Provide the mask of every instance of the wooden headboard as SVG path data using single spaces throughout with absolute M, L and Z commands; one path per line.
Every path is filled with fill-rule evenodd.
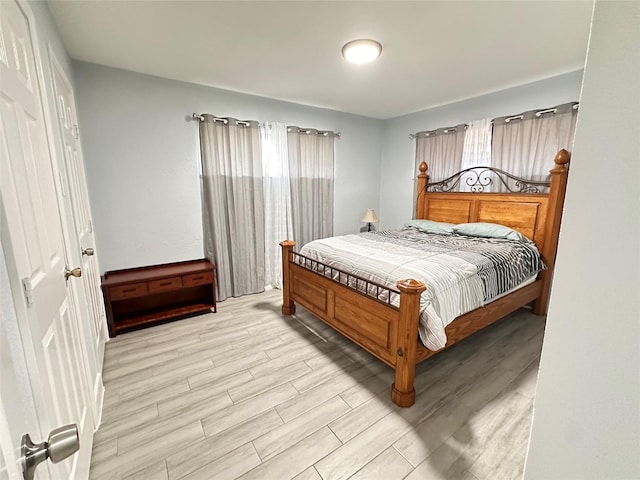
M 544 237 L 549 200 L 549 196 L 545 194 L 518 194 L 443 192 L 428 192 L 420 197 L 420 208 L 417 213 L 416 218 L 453 223 L 486 222 L 504 225 L 520 232 L 535 242 L 541 252 L 544 245 Z
M 568 174 L 569 152 L 563 149 L 558 152 L 554 159 L 555 167 L 550 171 L 551 177 L 549 182 L 532 181 L 516 177 L 504 171 L 482 167 L 466 170 L 439 182 L 430 183 L 426 163 L 422 162 L 419 168 L 416 210 L 416 219 L 427 219 L 451 223 L 486 222 L 504 225 L 520 232 L 535 242 L 548 268 L 541 276 L 545 281 L 545 288 L 549 288 L 555 259 Z M 492 181 L 488 175 L 483 176 L 478 171 L 507 176 L 501 178 L 502 185 L 506 185 L 505 179 L 511 179 L 521 191 L 505 193 L 489 193 L 481 191 Z M 477 191 L 467 192 L 446 191 L 460 184 L 462 174 L 476 170 L 476 181 L 471 188 Z M 544 193 L 536 193 L 543 189 L 548 191 Z

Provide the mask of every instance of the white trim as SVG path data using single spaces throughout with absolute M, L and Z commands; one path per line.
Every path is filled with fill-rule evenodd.
M 94 419 L 94 432 L 98 430 L 101 424 L 103 409 L 105 392 L 105 388 L 103 382 L 101 372 L 97 372 L 93 388 L 93 398 L 95 402 L 97 409 L 97 415 Z

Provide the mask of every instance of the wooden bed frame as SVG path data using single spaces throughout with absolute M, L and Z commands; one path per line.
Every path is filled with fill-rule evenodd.
M 514 180 L 521 193 L 483 193 L 484 187 L 489 183 L 488 168 L 478 175 L 471 192 L 447 192 L 460 182 L 467 170 L 442 181 L 430 184 L 425 162 L 420 165 L 416 218 L 454 223 L 487 222 L 502 224 L 519 231 L 535 242 L 547 266 L 534 282 L 494 301 L 457 318 L 446 327 L 447 342 L 445 348 L 450 346 L 523 306 L 533 302 L 533 312 L 538 315 L 546 314 L 556 253 L 568 173 L 569 152 L 562 150 L 555 157 L 550 182 L 527 181 L 493 168 L 491 175 L 501 173 Z M 393 368 L 396 374 L 391 390 L 392 401 L 402 407 L 409 407 L 415 403 L 414 377 L 416 364 L 439 352 L 427 350 L 418 339 L 419 308 L 419 296 L 426 288 L 423 283 L 410 279 L 396 282 L 400 297 L 399 308 L 362 292 L 347 285 L 327 278 L 325 269 L 330 269 L 330 278 L 338 271 L 293 252 L 295 241 L 281 241 L 283 265 L 283 315 L 295 314 L 295 302 L 299 304 L 332 327 Z M 377 292 L 387 290 L 388 298 L 393 290 L 368 281 L 365 292 L 372 288 Z M 530 193 L 539 191 L 539 187 L 548 187 L 548 193 Z M 341 271 L 348 278 L 365 281 Z

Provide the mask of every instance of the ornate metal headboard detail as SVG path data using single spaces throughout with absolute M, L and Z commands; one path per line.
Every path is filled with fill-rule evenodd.
M 550 180 L 539 181 L 527 179 L 515 176 L 503 170 L 493 167 L 480 166 L 468 168 L 440 181 L 426 184 L 425 191 L 436 192 L 451 192 L 458 191 L 458 186 L 465 185 L 469 188 L 465 191 L 479 193 L 493 185 L 497 186 L 498 191 L 506 191 L 512 193 L 546 193 L 551 184 Z M 427 166 L 424 162 L 420 166 L 420 173 L 426 173 Z

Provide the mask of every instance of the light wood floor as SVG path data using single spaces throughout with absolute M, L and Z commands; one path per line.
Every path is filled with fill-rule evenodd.
M 107 344 L 104 373 L 106 393 L 102 424 L 96 435 L 91 468 L 91 479 L 184 479 L 342 480 L 447 479 L 488 480 L 519 479 L 522 474 L 528 440 L 544 320 L 522 310 L 418 366 L 416 377 L 417 404 L 408 409 L 398 408 L 389 401 L 392 370 L 299 308 L 296 317 L 281 316 L 279 290 L 224 301 L 217 312 L 119 336 Z

